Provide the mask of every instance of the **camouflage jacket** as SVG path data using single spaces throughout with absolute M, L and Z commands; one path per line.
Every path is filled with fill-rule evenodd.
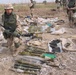
M 17 26 L 16 31 L 21 32 L 22 32 L 22 28 L 20 22 L 19 16 L 17 14 L 16 17 L 17 25 L 16 23 Z M 3 23 L 2 19 L 2 15 L 0 15 L 0 24 L 4 26 Z

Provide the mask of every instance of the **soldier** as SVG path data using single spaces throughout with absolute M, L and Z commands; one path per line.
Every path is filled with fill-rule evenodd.
M 33 18 L 33 9 L 35 5 L 33 1 L 34 0 L 30 0 L 31 2 L 30 7 L 31 15 Z
M 58 12 L 59 10 L 60 12 L 61 0 L 57 0 L 55 2 L 57 5 Z
M 61 3 L 63 7 L 63 10 L 65 10 L 68 5 L 69 1 L 70 0 L 61 0 Z
M 65 8 L 67 4 L 66 0 L 62 0 L 63 8 Z
M 74 27 L 74 20 L 73 16 L 76 11 L 76 0 L 68 0 L 67 11 L 68 17 L 69 19 L 69 23 L 70 27 Z
M 15 43 L 15 47 L 15 49 L 16 51 L 18 47 L 16 47 L 17 43 L 16 43 L 17 41 L 19 43 L 16 39 L 16 42 L 14 40 L 15 35 L 16 36 L 19 37 L 19 32 L 20 34 L 22 30 L 18 20 L 19 17 L 13 12 L 14 8 L 12 5 L 13 4 L 7 4 L 6 6 L 5 4 L 4 13 L 1 17 L 1 24 L 2 24 L 4 29 L 3 33 L 4 37 L 7 41 L 8 48 L 13 51 L 12 48 L 13 43 Z

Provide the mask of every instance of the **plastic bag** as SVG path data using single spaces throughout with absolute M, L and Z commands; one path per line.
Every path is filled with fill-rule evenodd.
M 64 34 L 66 32 L 65 28 L 62 28 L 56 31 L 54 31 L 50 34 L 58 34 L 56 35 Z

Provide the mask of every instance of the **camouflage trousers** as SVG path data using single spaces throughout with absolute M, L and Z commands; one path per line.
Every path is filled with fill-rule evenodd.
M 56 6 L 57 6 L 57 10 L 60 11 L 60 7 L 61 7 L 60 3 L 57 3 Z
M 69 22 L 69 26 L 72 27 L 74 26 L 74 20 L 73 16 L 74 12 L 70 10 L 69 12 L 68 10 L 68 16 Z
M 17 52 L 21 44 L 21 40 L 18 38 L 12 36 L 9 38 L 7 38 L 7 44 L 9 49 L 12 53 L 12 54 Z

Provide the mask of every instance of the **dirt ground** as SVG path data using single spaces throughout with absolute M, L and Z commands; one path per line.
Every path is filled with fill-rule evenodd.
M 48 44 L 48 41 L 52 40 L 51 39 L 63 37 L 64 38 L 65 37 L 69 38 L 71 34 L 72 35 L 75 35 L 76 33 L 76 28 L 70 28 L 68 24 L 68 20 L 66 12 L 61 9 L 58 13 L 58 11 L 51 11 L 51 9 L 34 9 L 33 11 L 35 15 L 38 15 L 42 17 L 43 16 L 44 16 L 48 17 L 46 16 L 50 17 L 48 16 L 53 17 L 59 17 L 59 19 L 61 19 L 65 21 L 65 23 L 60 25 L 60 27 L 65 27 L 68 31 L 68 33 L 61 35 L 51 35 L 50 33 L 42 34 L 43 40 L 46 40 Z M 8 49 L 4 49 L 0 54 L 0 75 L 27 75 L 25 74 L 19 73 L 11 71 L 10 67 L 11 69 L 11 65 L 12 67 L 14 63 L 14 58 L 16 57 L 12 57 L 11 53 Z M 73 72 L 69 70 L 61 70 L 57 70 L 57 74 L 49 74 L 52 75 L 76 75 L 76 72 Z M 18 12 L 20 13 L 16 12 L 20 15 L 22 13 L 26 14 L 22 16 L 29 15 L 27 11 L 25 12 Z M 46 47 L 47 49 L 47 45 L 46 43 Z M 65 71 L 65 73 L 63 72 Z

